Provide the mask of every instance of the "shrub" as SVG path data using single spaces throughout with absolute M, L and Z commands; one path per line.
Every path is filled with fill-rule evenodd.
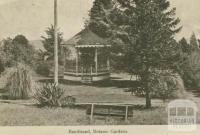
M 48 61 L 41 61 L 36 63 L 36 73 L 40 74 L 38 75 L 47 76 L 52 76 L 54 73 L 54 61 L 46 60 Z M 64 67 L 61 65 L 58 66 L 59 70 L 59 76 L 63 75 L 64 71 Z
M 172 72 L 168 70 L 155 70 L 151 72 L 150 79 L 149 87 L 151 91 L 151 97 L 153 98 L 157 98 L 161 99 L 165 101 L 167 99 L 180 98 L 184 96 L 184 84 L 182 79 L 179 75 Z M 141 97 L 145 97 L 145 91 L 142 87 L 138 87 L 134 89 L 132 89 L 132 90 L 135 95 Z
M 151 80 L 149 86 L 150 84 L 151 93 L 152 97 L 157 98 L 163 99 L 165 101 L 167 99 L 180 98 L 184 96 L 184 84 L 180 76 L 180 75 L 174 73 L 168 70 L 156 70 L 152 72 L 150 80 Z
M 41 87 L 36 89 L 35 98 L 39 103 L 42 107 L 43 106 L 60 107 L 74 104 L 75 102 L 75 98 L 74 98 L 70 96 L 65 97 L 64 94 L 64 90 L 60 88 L 60 87 L 53 83 L 47 83 L 45 84 Z
M 36 71 L 38 74 L 45 76 L 49 76 L 50 72 L 50 70 L 52 67 L 53 66 L 49 63 L 47 62 L 49 61 L 44 61 L 40 62 L 37 64 Z
M 9 76 L 7 80 L 7 86 L 6 86 L 8 90 L 8 95 L 9 99 L 26 99 L 30 97 L 32 93 L 32 80 L 30 71 L 27 67 L 22 64 L 18 64 L 17 67 L 13 68 L 12 69 Z

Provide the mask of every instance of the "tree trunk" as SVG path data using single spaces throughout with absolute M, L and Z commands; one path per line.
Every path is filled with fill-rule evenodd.
M 142 81 L 143 79 L 143 84 L 145 89 L 146 95 L 146 108 L 151 108 L 151 98 L 149 86 L 149 71 L 148 73 L 149 69 L 148 67 L 146 70 L 145 76 L 144 74 Z
M 150 92 L 148 88 L 146 86 L 146 108 L 151 108 L 151 101 Z

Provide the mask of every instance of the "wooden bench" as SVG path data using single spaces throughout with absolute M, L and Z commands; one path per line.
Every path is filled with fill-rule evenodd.
M 127 118 L 133 116 L 132 108 L 130 108 L 134 105 L 133 104 L 129 104 L 115 103 L 76 103 L 76 105 L 89 105 L 89 108 L 88 108 L 86 113 L 90 115 L 90 120 L 93 120 L 93 116 L 96 115 L 107 116 L 111 116 L 124 117 L 126 122 L 129 119 Z

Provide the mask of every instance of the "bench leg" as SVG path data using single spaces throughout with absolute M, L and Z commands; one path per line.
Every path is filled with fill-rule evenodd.
M 126 110 L 125 119 L 126 123 L 128 119 L 128 106 L 126 106 Z
M 90 121 L 94 120 L 93 119 L 94 108 L 94 104 L 92 104 L 91 109 Z

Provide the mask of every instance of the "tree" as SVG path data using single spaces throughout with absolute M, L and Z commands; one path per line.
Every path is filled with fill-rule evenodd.
M 190 54 L 191 53 L 190 46 L 187 42 L 187 40 L 183 37 L 179 42 L 180 45 L 183 52 L 184 53 Z
M 111 34 L 109 30 L 110 30 L 109 25 L 107 21 L 108 21 L 107 15 L 106 15 L 108 11 L 111 7 L 110 8 L 111 4 L 111 0 L 95 0 L 93 4 L 93 7 L 91 8 L 90 15 L 89 28 L 95 33 L 100 36 L 105 38 L 110 36 L 110 34 Z
M 200 87 L 199 82 L 200 84 L 200 67 L 199 69 L 200 65 L 200 50 L 196 50 L 192 52 L 191 55 L 190 54 L 186 62 L 184 76 L 185 74 L 185 79 L 184 77 L 186 84 L 186 85 L 190 86 L 188 87 L 198 88 Z
M 46 51 L 45 53 L 44 51 L 45 56 L 49 57 L 48 58 L 48 60 L 53 60 L 54 56 L 54 28 L 52 24 L 51 27 L 47 28 L 45 31 L 45 32 L 47 36 L 48 37 L 42 36 L 42 42 L 44 47 Z M 58 32 L 58 56 L 61 57 L 61 43 L 63 42 L 63 38 L 62 35 L 64 35 L 60 32 Z M 60 57 L 59 60 L 61 60 Z M 61 63 L 61 61 L 58 62 Z
M 119 13 L 114 11 L 117 9 L 114 9 L 114 4 L 112 0 L 95 0 L 93 4 L 93 6 L 90 11 L 90 18 L 91 19 L 87 20 L 87 23 L 85 27 L 89 27 L 89 29 L 99 36 L 103 38 L 109 39 L 108 40 L 112 46 L 110 50 L 111 52 L 110 59 L 111 57 L 111 65 L 114 69 L 115 70 L 123 70 L 125 67 L 124 63 L 122 62 L 123 60 L 123 53 L 124 55 L 123 49 L 124 51 L 122 44 L 124 44 L 121 40 L 120 38 L 116 38 L 115 34 L 118 35 L 117 33 L 119 33 L 119 28 L 116 24 L 119 24 L 119 22 L 123 22 L 122 17 L 123 19 L 123 15 L 119 14 L 117 14 Z M 117 28 L 117 26 L 118 27 L 118 31 Z
M 97 27 L 102 24 L 108 28 L 105 33 L 109 32 L 111 33 L 109 37 L 114 40 L 119 39 L 125 44 L 124 59 L 125 63 L 128 67 L 127 71 L 131 73 L 135 72 L 141 77 L 142 87 L 144 87 L 146 94 L 146 106 L 147 108 L 151 107 L 151 99 L 149 86 L 150 80 L 149 81 L 151 70 L 156 68 L 161 69 L 165 69 L 172 68 L 173 61 L 178 60 L 174 58 L 176 58 L 178 54 L 177 53 L 178 45 L 174 39 L 174 35 L 180 31 L 182 27 L 177 27 L 180 21 L 179 19 L 175 17 L 176 8 L 170 9 L 170 2 L 167 0 L 112 0 L 114 1 L 109 0 L 109 6 L 108 10 L 104 4 L 105 0 L 96 0 L 90 14 L 90 21 L 92 25 L 95 21 Z M 96 4 L 101 4 L 97 8 Z M 98 27 L 93 28 L 97 31 Z M 99 12 L 102 14 L 94 14 Z
M 41 36 L 43 45 L 45 49 L 45 51 L 43 51 L 37 52 L 37 70 L 36 68 L 37 73 L 42 75 L 49 76 L 50 73 L 52 73 L 54 66 L 52 65 L 56 64 L 54 62 L 54 27 L 52 24 L 51 27 L 49 27 L 45 30 L 46 36 Z M 59 73 L 63 73 L 64 58 L 63 53 L 67 54 L 65 55 L 68 56 L 69 56 L 71 52 L 70 53 L 70 49 L 66 48 L 62 48 L 63 37 L 61 32 L 58 32 L 58 57 L 59 69 Z M 65 50 L 62 50 L 63 49 Z
M 199 49 L 199 47 L 197 39 L 195 33 L 193 33 L 190 38 L 190 44 L 191 48 L 193 51 Z
M 23 63 L 30 65 L 33 65 L 34 55 L 35 51 L 32 45 L 29 44 L 29 42 L 25 36 L 21 35 L 17 35 L 14 39 L 8 38 L 4 40 L 3 39 L 3 44 L 2 48 L 3 52 L 3 56 L 4 62 L 6 67 L 10 67 L 16 65 L 16 63 L 20 62 Z
M 134 26 L 129 34 L 127 34 L 131 36 L 129 38 L 133 37 L 133 39 L 127 47 L 127 56 L 130 67 L 134 70 L 134 63 L 136 63 L 139 70 L 138 72 L 140 76 L 143 83 L 144 88 L 146 91 L 146 106 L 148 109 L 151 105 L 151 99 L 149 87 L 149 79 L 151 72 L 151 70 L 156 68 L 161 69 L 166 69 L 170 68 L 177 55 L 177 44 L 173 38 L 175 33 L 179 32 L 181 28 L 176 27 L 180 21 L 179 19 L 174 17 L 175 13 L 175 8 L 170 10 L 170 3 L 166 0 L 139 0 L 134 2 L 135 3 L 134 7 L 134 14 L 130 20 L 132 20 L 131 23 Z M 135 61 L 130 61 L 136 57 Z M 131 6 L 131 3 L 127 6 Z
M 200 39 L 198 39 L 199 49 L 200 47 Z
M 29 65 L 33 64 L 34 54 L 35 51 L 32 45 L 30 45 L 28 40 L 25 36 L 21 35 L 17 35 L 12 41 L 13 46 L 13 50 L 14 60 L 18 62 L 24 62 L 24 63 Z
M 185 39 L 186 38 L 182 38 L 179 42 L 180 47 L 181 45 L 181 49 L 180 54 L 181 58 L 178 64 L 177 62 L 177 65 L 179 65 L 179 72 L 182 77 L 184 81 L 185 86 L 189 88 L 197 88 L 198 90 L 199 84 L 199 79 L 200 81 L 199 73 L 200 71 L 198 67 L 200 66 L 200 56 L 199 54 L 200 52 L 198 40 L 197 40 L 195 35 L 194 32 L 191 36 L 190 40 L 190 44 L 189 45 Z

